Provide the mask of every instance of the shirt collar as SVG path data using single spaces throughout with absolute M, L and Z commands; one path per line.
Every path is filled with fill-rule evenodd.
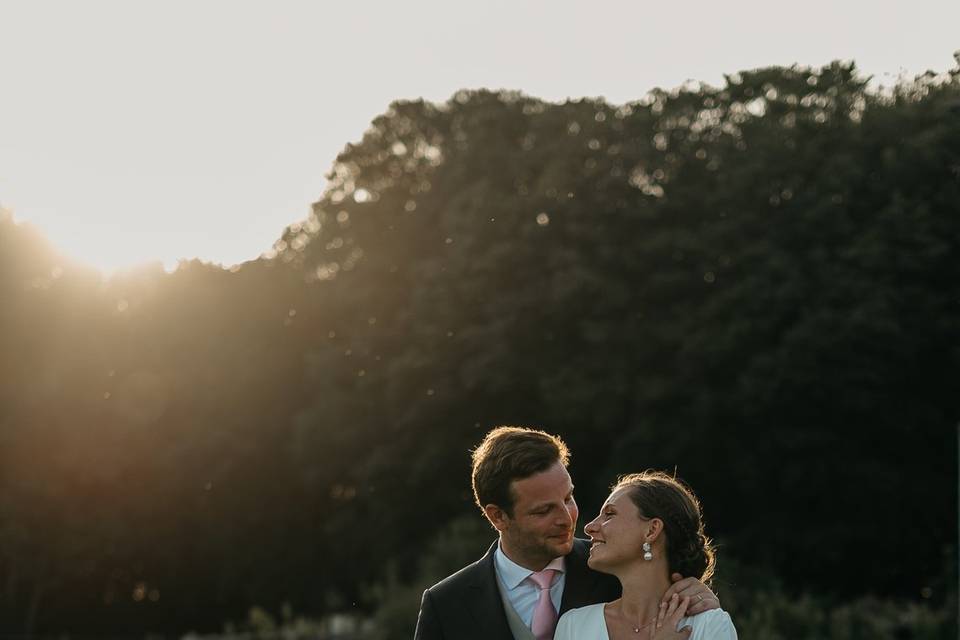
M 494 559 L 497 571 L 505 587 L 511 591 L 517 587 L 534 572 L 512 561 L 503 551 L 499 541 L 498 543 Z M 553 569 L 563 573 L 565 570 L 565 561 L 564 557 L 556 557 L 543 569 Z

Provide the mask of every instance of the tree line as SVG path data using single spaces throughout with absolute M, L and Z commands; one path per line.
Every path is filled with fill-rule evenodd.
M 29 634 L 216 631 L 254 605 L 315 613 L 379 607 L 384 584 L 411 584 L 444 539 L 490 540 L 469 493 L 468 451 L 494 424 L 532 424 L 562 435 L 570 445 L 582 514 L 593 513 L 615 475 L 653 467 L 677 471 L 702 497 L 709 532 L 721 542 L 720 561 L 775 577 L 790 589 L 843 599 L 865 594 L 943 601 L 955 582 L 960 355 L 960 69 L 919 77 L 879 92 L 847 62 L 819 68 L 777 67 L 732 73 L 721 88 L 692 82 L 617 106 L 595 98 L 552 103 L 514 92 L 460 91 L 445 103 L 397 101 L 339 155 L 309 219 L 286 228 L 267 256 L 229 269 L 191 260 L 169 274 L 152 265 L 107 279 L 64 258 L 31 227 L 0 219 L 0 629 Z

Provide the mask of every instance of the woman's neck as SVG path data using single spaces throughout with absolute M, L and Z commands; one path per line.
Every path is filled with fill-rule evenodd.
M 619 610 L 626 620 L 630 621 L 635 625 L 644 625 L 656 618 L 662 597 L 670 586 L 670 581 L 666 570 L 658 567 L 648 566 L 625 572 L 617 576 L 622 586 L 622 595 L 619 601 Z

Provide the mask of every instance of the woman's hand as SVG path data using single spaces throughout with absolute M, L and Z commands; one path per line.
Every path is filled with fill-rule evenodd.
M 720 602 L 716 595 L 700 581 L 694 578 L 683 578 L 678 572 L 671 575 L 673 583 L 663 596 L 662 605 L 668 606 L 671 598 L 675 595 L 681 598 L 686 597 L 691 601 L 687 614 L 693 616 L 708 610 L 720 608 Z
M 669 604 L 661 603 L 656 624 L 651 631 L 651 640 L 687 640 L 693 629 L 686 625 L 683 629 L 677 630 L 678 625 L 687 612 L 687 608 L 690 603 L 690 597 L 681 598 L 674 594 L 670 597 Z

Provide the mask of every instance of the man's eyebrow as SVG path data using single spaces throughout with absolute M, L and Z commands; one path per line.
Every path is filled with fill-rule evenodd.
M 533 504 L 529 509 L 531 512 L 551 507 L 555 503 L 551 501 L 547 501 L 545 502 Z M 574 487 L 571 483 L 567 496 L 572 495 Z
M 542 502 L 544 503 L 539 503 L 532 505 L 529 509 L 530 512 L 534 512 L 539 511 L 544 509 L 548 509 L 553 506 L 554 502 Z

